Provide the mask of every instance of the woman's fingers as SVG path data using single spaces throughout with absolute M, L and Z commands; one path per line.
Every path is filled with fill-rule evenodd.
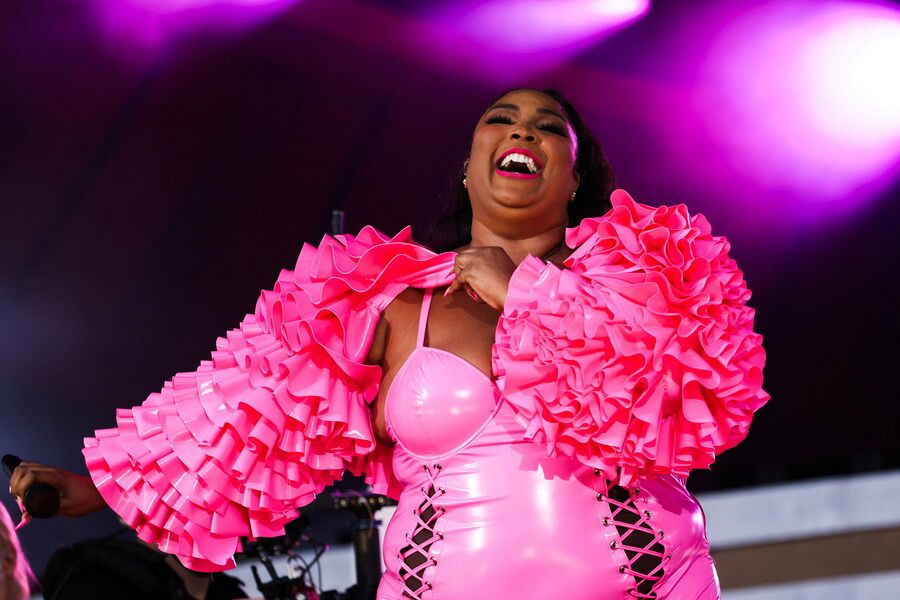
M 448 293 L 452 293 L 461 288 L 466 289 L 467 293 L 474 301 L 487 304 L 497 310 L 502 310 L 508 290 L 508 285 L 515 266 L 504 249 L 499 247 L 479 247 L 464 250 L 456 256 L 453 270 L 456 275 L 456 282 L 460 284 L 452 286 Z
M 14 471 L 10 484 L 11 493 L 15 496 L 22 497 L 31 485 L 38 482 L 46 483 L 62 491 L 65 486 L 65 477 L 59 469 L 49 467 L 35 463 L 22 462 Z
M 62 469 L 35 463 L 22 462 L 14 471 L 10 481 L 10 492 L 16 499 L 24 513 L 23 520 L 30 518 L 25 511 L 22 502 L 29 487 L 35 483 L 45 483 L 57 489 L 60 496 L 60 514 L 75 517 L 80 516 L 103 509 L 106 504 L 90 477 L 78 474 Z
M 462 282 L 461 284 L 458 279 L 453 281 L 444 293 L 444 297 L 445 297 L 453 293 L 462 288 Z
M 25 507 L 23 500 L 17 497 L 16 500 L 18 506 L 21 512 L 21 517 L 19 523 L 15 527 L 16 531 L 21 528 L 28 523 L 31 519 L 30 515 Z
M 485 303 L 496 309 L 502 309 L 503 301 L 508 284 L 509 274 L 515 267 L 502 248 L 480 247 L 466 249 L 457 254 L 454 261 L 453 270 L 456 277 L 444 293 L 445 297 L 460 290 L 465 290 L 468 296 L 476 303 Z
M 456 264 L 453 269 L 456 274 L 456 278 L 444 292 L 444 297 L 445 297 L 460 290 L 465 290 L 469 297 L 476 302 L 483 302 L 472 286 L 468 282 L 468 275 L 465 268 L 459 268 Z

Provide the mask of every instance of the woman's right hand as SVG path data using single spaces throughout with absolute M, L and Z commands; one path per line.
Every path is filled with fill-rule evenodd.
M 23 461 L 15 469 L 10 480 L 10 493 L 16 498 L 21 508 L 26 490 L 33 484 L 39 482 L 49 484 L 58 490 L 60 494 L 60 507 L 59 514 L 72 517 L 83 516 L 106 508 L 107 505 L 89 477 L 63 469 L 32 462 Z M 23 520 L 27 520 L 28 515 L 23 513 Z

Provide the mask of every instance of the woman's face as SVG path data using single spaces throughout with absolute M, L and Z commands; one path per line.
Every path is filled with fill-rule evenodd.
M 486 111 L 475 128 L 467 172 L 467 187 L 475 219 L 527 220 L 556 225 L 565 222 L 567 205 L 578 182 L 578 177 L 574 172 L 578 148 L 574 131 L 557 102 L 549 96 L 535 90 L 516 90 L 505 95 Z

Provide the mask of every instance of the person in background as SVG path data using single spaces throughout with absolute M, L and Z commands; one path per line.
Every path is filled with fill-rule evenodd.
M 12 521 L 4 506 L 0 505 L 0 556 L 2 556 L 2 569 L 0 569 L 0 600 L 21 600 L 29 597 L 30 591 L 30 582 L 35 579 L 28 562 L 23 553 Z

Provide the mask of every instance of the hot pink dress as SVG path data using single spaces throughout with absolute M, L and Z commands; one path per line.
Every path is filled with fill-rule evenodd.
M 683 205 L 655 208 L 637 203 L 620 189 L 612 195 L 613 210 L 567 231 L 566 242 L 575 250 L 562 269 L 528 256 L 514 272 L 493 348 L 493 381 L 461 358 L 424 345 L 429 295 L 426 291 L 417 347 L 388 390 L 386 416 L 394 448 L 375 442 L 369 408 L 381 382 L 381 368 L 364 364 L 381 311 L 407 286 L 430 289 L 452 282 L 453 252 L 437 255 L 412 241 L 408 229 L 390 239 L 367 227 L 357 236 L 326 237 L 318 248 L 305 245 L 294 271 L 283 271 L 272 291 L 264 291 L 254 313 L 217 343 L 217 351 L 194 372 L 179 374 L 139 406 L 117 412 L 117 428 L 97 431 L 84 445 L 88 469 L 105 500 L 144 538 L 198 571 L 230 568 L 242 536 L 277 536 L 302 506 L 348 469 L 365 477 L 375 490 L 400 500 L 383 542 L 387 570 L 378 591 L 378 599 L 536 597 L 611 598 L 717 598 L 718 588 L 705 537 L 702 511 L 682 483 L 691 469 L 709 467 L 716 454 L 744 439 L 753 413 L 769 398 L 761 388 L 765 355 L 748 305 L 749 292 L 722 236 L 713 236 L 703 215 L 691 216 Z
M 386 419 L 389 433 L 396 443 L 392 469 L 405 487 L 384 539 L 385 574 L 378 591 L 377 600 L 416 598 L 493 600 L 497 598 L 570 598 L 574 600 L 620 600 L 625 597 L 703 599 L 718 598 L 718 586 L 707 543 L 701 509 L 678 477 L 667 475 L 640 479 L 627 488 L 611 485 L 599 469 L 592 469 L 567 456 L 548 457 L 545 448 L 526 439 L 515 413 L 493 382 L 473 365 L 448 352 L 423 346 L 431 290 L 426 291 L 420 318 L 416 348 L 398 372 L 386 396 Z

